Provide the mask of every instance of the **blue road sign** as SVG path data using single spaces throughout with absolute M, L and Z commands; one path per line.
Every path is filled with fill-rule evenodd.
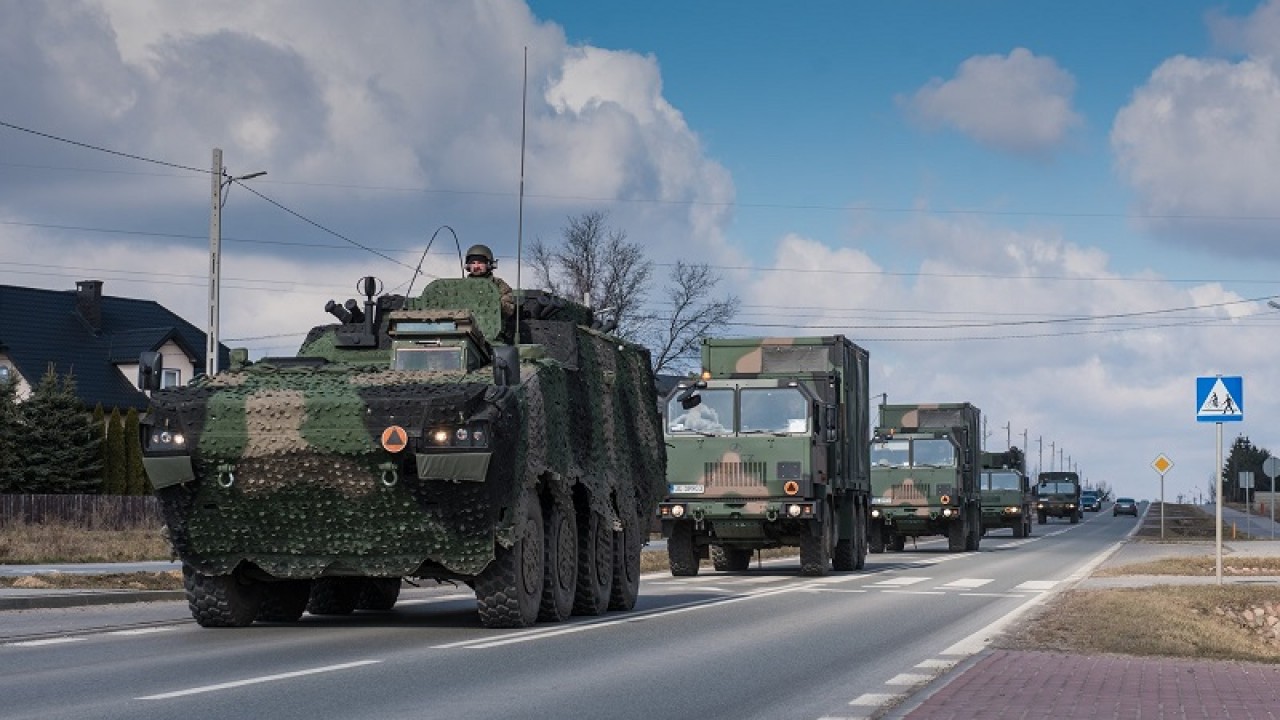
M 1243 380 L 1240 376 L 1227 377 L 1222 376 L 1198 377 L 1196 381 L 1197 422 L 1221 422 L 1242 421 L 1244 416 Z

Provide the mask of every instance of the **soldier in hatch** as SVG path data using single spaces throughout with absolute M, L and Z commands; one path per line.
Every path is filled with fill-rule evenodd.
M 503 320 L 504 334 L 508 334 L 515 314 L 515 304 L 513 291 L 507 283 L 493 274 L 493 269 L 496 264 L 492 251 L 487 245 L 477 244 L 470 247 L 466 252 L 464 265 L 468 278 L 487 279 L 494 283 L 499 289 L 501 294 L 501 309 Z

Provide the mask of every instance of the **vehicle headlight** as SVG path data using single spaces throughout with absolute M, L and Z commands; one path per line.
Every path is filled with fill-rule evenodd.
M 466 424 L 441 426 L 428 429 L 425 435 L 429 448 L 487 448 L 489 436 L 486 424 L 481 422 L 474 422 Z
M 186 450 L 186 441 L 185 434 L 179 431 L 157 427 L 143 428 L 142 437 L 144 451 L 156 453 L 171 452 L 182 452 Z

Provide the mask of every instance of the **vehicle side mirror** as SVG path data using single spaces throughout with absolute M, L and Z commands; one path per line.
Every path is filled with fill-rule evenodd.
M 824 418 L 825 440 L 829 443 L 834 443 L 838 441 L 839 423 L 839 409 L 837 405 L 827 405 L 825 408 Z
M 520 384 L 519 348 L 514 345 L 501 345 L 493 347 L 493 362 L 494 384 L 498 386 L 512 386 Z
M 138 373 L 138 387 L 145 391 L 155 391 L 161 389 L 161 385 L 163 373 L 163 357 L 159 352 L 150 351 L 140 353 Z

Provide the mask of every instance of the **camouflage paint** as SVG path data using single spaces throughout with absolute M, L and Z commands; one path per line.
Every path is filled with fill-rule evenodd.
M 981 490 L 982 506 L 982 525 L 984 529 L 1012 528 L 1016 537 L 1022 537 L 1020 527 L 1031 517 L 1034 510 L 1033 497 L 1025 470 L 1025 456 L 1020 448 L 1012 447 L 1004 452 L 993 452 L 985 451 L 981 453 L 983 474 Z M 988 489 L 986 476 L 989 471 L 1007 471 L 1014 472 L 1018 476 L 1020 489 Z
M 1080 513 L 1080 504 L 1081 484 L 1077 473 L 1066 471 L 1045 471 L 1038 474 L 1035 494 L 1037 514 L 1047 517 L 1069 518 L 1073 522 L 1078 522 Z M 1074 484 L 1074 489 L 1070 492 L 1045 492 L 1041 486 L 1045 482 L 1055 483 L 1068 482 Z
M 565 496 L 580 487 L 598 513 L 616 521 L 620 510 L 651 518 L 664 485 L 665 457 L 647 350 L 590 329 L 590 311 L 536 292 L 524 294 L 530 316 L 521 320 L 520 384 L 496 385 L 489 351 L 502 323 L 499 291 L 493 283 L 448 279 L 434 281 L 417 298 L 379 297 L 376 347 L 340 347 L 339 334 L 357 332 L 355 325 L 326 325 L 312 330 L 295 359 L 243 363 L 213 377 L 154 393 L 143 431 L 179 430 L 188 438 L 189 454 L 147 454 L 143 460 L 160 496 L 174 548 L 183 561 L 205 575 L 223 575 L 247 564 L 277 579 L 340 576 L 471 578 L 493 560 L 495 543 L 510 547 L 522 495 L 537 490 Z M 393 370 L 389 318 L 436 309 L 458 319 L 473 318 L 484 364 L 461 371 Z M 427 444 L 433 429 L 487 422 L 488 447 L 441 453 Z M 395 424 L 405 429 L 409 446 L 395 453 L 381 447 L 382 432 Z

